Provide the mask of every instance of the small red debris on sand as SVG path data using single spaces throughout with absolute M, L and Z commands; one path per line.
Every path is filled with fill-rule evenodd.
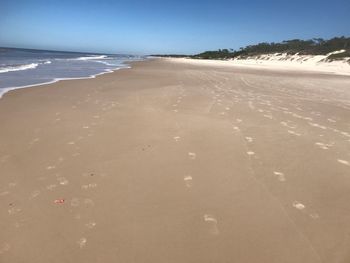
M 62 204 L 66 201 L 63 199 L 57 199 L 53 201 L 55 202 L 53 203 L 58 204 Z

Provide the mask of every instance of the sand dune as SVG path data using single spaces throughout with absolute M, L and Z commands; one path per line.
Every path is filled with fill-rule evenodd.
M 237 67 L 245 67 L 258 69 L 286 71 L 308 72 L 312 72 L 330 74 L 350 76 L 350 59 L 348 58 L 340 60 L 328 60 L 328 55 L 340 53 L 343 50 L 330 53 L 327 55 L 319 55 L 315 56 L 311 55 L 289 55 L 285 53 L 268 54 L 244 58 L 237 58 L 230 60 L 209 60 L 199 59 L 177 58 L 172 58 L 172 62 L 184 62 L 196 65 L 203 65 Z

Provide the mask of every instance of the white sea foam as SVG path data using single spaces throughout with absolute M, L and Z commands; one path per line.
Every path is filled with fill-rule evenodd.
M 72 60 L 90 60 L 103 59 L 107 58 L 107 55 L 101 55 L 99 56 L 92 56 L 80 57 Z
M 15 66 L 10 66 L 0 67 L 0 73 L 5 73 L 15 71 L 19 71 L 31 69 L 35 69 L 39 64 L 37 63 L 29 63 L 31 64 L 27 64 Z
M 41 69 L 39 67 L 52 66 L 48 64 L 55 64 L 56 61 L 67 61 L 72 60 L 85 62 L 92 61 L 107 65 L 101 69 L 99 68 L 95 69 L 101 72 L 79 77 L 55 77 L 53 76 L 51 80 L 44 81 L 40 83 L 40 79 L 35 79 L 38 83 L 31 84 L 25 85 L 20 85 L 12 84 L 17 82 L 10 80 L 10 85 L 4 86 L 3 82 L 0 89 L 0 98 L 6 93 L 13 90 L 22 88 L 26 88 L 31 87 L 54 83 L 62 80 L 79 79 L 85 79 L 94 78 L 100 75 L 113 72 L 120 69 L 127 69 L 131 67 L 123 63 L 130 61 L 134 61 L 143 60 L 143 58 L 138 58 L 130 59 L 127 57 L 116 57 L 116 58 L 105 55 L 85 55 L 85 56 L 73 58 L 64 58 L 40 59 L 32 63 L 28 62 L 21 65 L 0 65 L 0 73 L 4 73 L 13 71 L 28 70 L 30 69 L 37 70 L 36 68 Z M 54 76 L 55 74 L 56 67 L 52 67 L 54 71 L 51 72 Z M 70 63 L 63 65 L 68 68 L 70 64 Z M 110 61 L 104 61 L 106 60 L 112 60 Z M 118 60 L 116 62 L 113 60 Z
M 87 79 L 96 78 L 97 76 L 109 73 L 122 69 L 129 69 L 132 67 L 128 66 L 123 66 L 113 69 L 106 69 L 103 72 L 92 75 L 86 77 L 60 78 L 56 78 L 51 81 L 40 83 L 28 85 L 13 87 L 6 88 L 0 89 L 0 100 L 4 94 L 10 91 L 18 89 L 26 88 L 51 84 L 55 83 L 62 80 L 68 80 Z
M 96 60 L 96 62 L 98 62 L 108 66 L 118 66 L 115 64 L 109 63 L 105 61 Z

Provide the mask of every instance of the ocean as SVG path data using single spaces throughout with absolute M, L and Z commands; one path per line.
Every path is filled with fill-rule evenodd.
M 10 48 L 0 48 L 0 97 L 8 91 L 19 88 L 30 87 L 43 84 L 52 83 L 65 79 L 92 78 L 98 75 L 129 67 L 128 62 L 132 61 L 143 60 L 142 56 L 124 55 L 100 54 L 56 51 L 38 50 Z

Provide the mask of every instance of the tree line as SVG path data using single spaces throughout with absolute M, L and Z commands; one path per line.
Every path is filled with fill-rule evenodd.
M 330 59 L 340 59 L 346 57 L 350 57 L 350 37 L 343 37 L 337 37 L 327 40 L 320 38 L 315 38 L 308 40 L 295 39 L 283 41 L 279 43 L 269 43 L 265 42 L 254 45 L 249 45 L 238 50 L 228 49 L 221 49 L 213 51 L 207 51 L 194 55 L 157 55 L 155 56 L 170 57 L 187 57 L 201 59 L 231 59 L 239 57 L 243 58 L 251 56 L 256 56 L 264 54 L 281 53 L 286 53 L 291 55 L 297 53 L 301 55 L 323 55 L 340 50 L 346 50 L 344 53 L 334 54 L 328 57 Z

